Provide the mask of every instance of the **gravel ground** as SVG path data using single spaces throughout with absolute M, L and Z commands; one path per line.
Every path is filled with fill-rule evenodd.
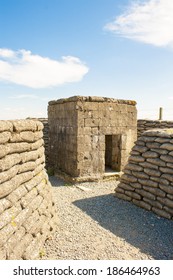
M 126 201 L 114 197 L 114 190 L 117 185 L 117 181 L 105 181 L 96 183 L 68 184 L 52 176 L 50 178 L 53 188 L 53 194 L 57 209 L 59 221 L 59 225 L 53 238 L 47 241 L 44 248 L 45 256 L 41 259 L 72 260 L 148 260 L 154 259 L 161 260 L 173 259 L 173 221 L 159 217 L 153 213 L 140 208 Z

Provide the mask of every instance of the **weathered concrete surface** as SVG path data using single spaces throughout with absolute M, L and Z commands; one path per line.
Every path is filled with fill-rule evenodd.
M 136 139 L 136 124 L 137 126 L 135 101 L 119 100 L 109 98 L 97 97 L 89 97 L 76 96 L 66 99 L 62 99 L 55 101 L 50 101 L 48 109 L 49 129 L 49 164 L 54 169 L 55 173 L 62 171 L 77 180 L 88 180 L 101 179 L 105 171 L 105 164 L 117 171 L 121 171 L 125 164 L 126 164 L 129 153 Z

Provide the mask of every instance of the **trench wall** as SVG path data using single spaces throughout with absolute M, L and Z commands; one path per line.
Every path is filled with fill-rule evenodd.
M 173 219 L 173 129 L 158 129 L 154 130 L 150 130 L 143 133 L 143 135 L 138 138 L 135 145 L 132 149 L 128 162 L 124 169 L 124 174 L 121 176 L 119 184 L 115 191 L 115 195 L 119 198 L 130 201 L 138 206 L 152 211 L 158 215 L 169 219 Z
M 139 119 L 137 122 L 137 133 L 138 137 L 142 135 L 145 131 L 158 128 L 164 129 L 165 128 L 173 128 L 173 121 L 165 121 L 153 120 Z M 49 131 L 48 118 L 40 118 L 38 119 L 34 119 L 41 121 L 43 124 L 43 136 L 45 151 L 45 161 L 46 165 L 45 166 L 47 170 L 49 166 Z M 51 163 L 51 160 L 50 161 Z
M 33 120 L 37 121 L 37 120 L 41 122 L 43 125 L 43 137 L 45 152 L 45 168 L 48 169 L 48 164 L 49 154 L 48 150 L 49 138 L 49 131 L 48 118 L 26 118 L 29 120 Z
M 46 172 L 44 168 L 45 164 L 45 160 L 43 142 L 43 125 L 40 121 L 26 120 L 17 120 L 15 121 L 0 121 L 0 259 L 38 259 L 45 241 L 55 229 L 56 223 L 56 216 L 54 202 L 52 201 L 51 188 Z
M 137 133 L 138 137 L 142 135 L 142 133 L 148 130 L 159 128 L 161 129 L 168 128 L 173 128 L 173 121 L 159 120 L 153 120 L 139 119 L 137 122 Z

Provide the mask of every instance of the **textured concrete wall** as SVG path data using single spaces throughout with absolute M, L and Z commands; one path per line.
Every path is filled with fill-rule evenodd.
M 151 120 L 139 119 L 137 122 L 137 133 L 138 137 L 144 132 L 148 130 L 159 128 L 161 129 L 168 128 L 173 128 L 173 121 L 169 121 L 163 120 L 165 121 L 161 120 L 163 121 L 155 120 Z
M 85 180 L 98 179 L 102 177 L 105 171 L 105 149 L 106 135 L 112 135 L 112 142 L 119 142 L 112 149 L 112 154 L 114 154 L 114 158 L 112 161 L 112 168 L 118 168 L 120 172 L 127 161 L 128 156 L 136 138 L 137 125 L 135 101 L 120 100 L 98 97 L 85 97 L 77 96 L 71 98 L 54 101 L 49 102 L 48 112 L 49 126 L 49 148 L 49 164 L 51 164 L 56 172 L 60 170 L 65 172 L 73 177 Z M 116 160 L 116 154 L 119 153 L 120 154 Z
M 29 120 L 17 120 L 15 121 L 0 121 L 0 259 L 34 259 L 39 257 L 39 253 L 46 239 L 54 231 L 55 213 L 54 203 L 52 202 L 51 187 L 46 173 L 44 168 L 45 160 L 42 133 L 43 126 L 41 122 Z
M 130 201 L 137 205 L 153 212 L 161 216 L 169 219 L 173 219 L 173 129 L 166 129 L 162 130 L 157 129 L 145 132 L 138 139 L 135 146 L 133 148 L 128 163 L 125 168 L 119 184 L 115 191 L 117 197 Z

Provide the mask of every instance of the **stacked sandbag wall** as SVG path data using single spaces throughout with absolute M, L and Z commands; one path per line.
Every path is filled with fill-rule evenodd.
M 45 154 L 45 167 L 48 171 L 48 156 L 49 152 L 48 154 L 49 137 L 49 131 L 48 118 L 28 118 L 26 119 L 33 120 L 37 120 L 41 122 L 42 122 L 43 126 L 43 138 L 44 142 Z
M 132 202 L 138 206 L 152 211 L 158 215 L 169 219 L 173 219 L 173 129 L 157 130 L 151 130 L 143 133 L 143 135 L 139 137 L 132 149 L 128 162 L 124 169 L 124 174 L 121 176 L 119 184 L 115 191 L 115 195 L 119 198 Z
M 137 135 L 138 137 L 142 135 L 145 131 L 158 128 L 160 129 L 169 128 L 173 128 L 173 121 L 159 120 L 151 120 L 143 119 L 139 119 L 137 122 Z
M 56 220 L 55 206 L 52 200 L 51 190 L 51 186 L 44 168 L 45 164 L 45 159 L 42 135 L 43 124 L 39 121 L 27 120 L 17 120 L 15 121 L 0 121 L 0 259 L 37 259 L 41 253 L 42 247 L 45 241 L 55 230 Z

